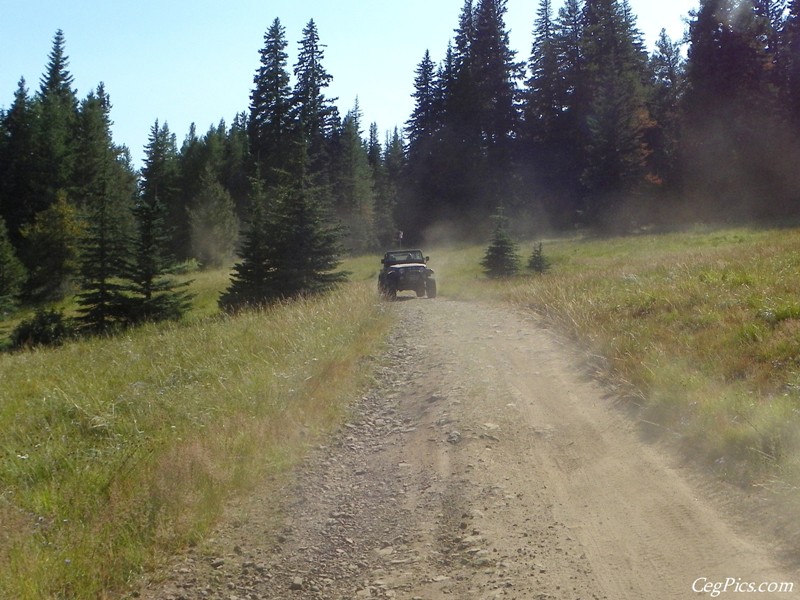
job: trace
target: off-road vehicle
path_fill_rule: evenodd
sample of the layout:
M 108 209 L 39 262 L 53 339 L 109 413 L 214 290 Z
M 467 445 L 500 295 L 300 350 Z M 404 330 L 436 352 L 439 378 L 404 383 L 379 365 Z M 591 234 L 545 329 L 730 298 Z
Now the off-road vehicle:
M 397 250 L 386 252 L 381 262 L 383 266 L 378 276 L 378 285 L 380 293 L 389 299 L 395 299 L 399 291 L 413 290 L 418 297 L 436 298 L 437 293 L 436 281 L 433 276 L 435 272 L 427 266 L 429 258 L 424 256 L 422 250 Z

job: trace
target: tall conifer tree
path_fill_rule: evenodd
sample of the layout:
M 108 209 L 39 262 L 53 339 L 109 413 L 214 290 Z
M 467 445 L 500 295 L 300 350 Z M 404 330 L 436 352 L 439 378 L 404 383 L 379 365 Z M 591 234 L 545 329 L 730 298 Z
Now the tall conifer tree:
M 376 247 L 374 182 L 361 130 L 362 115 L 357 99 L 355 105 L 347 114 L 342 124 L 337 151 L 337 166 L 335 186 L 336 206 L 337 214 L 346 231 L 344 242 L 348 250 L 358 252 L 372 250 Z
M 589 213 L 597 216 L 606 211 L 618 198 L 619 194 L 635 190 L 644 183 L 648 151 L 643 134 L 651 124 L 645 102 L 646 57 L 641 46 L 641 34 L 636 30 L 634 20 L 627 3 L 614 0 L 588 0 L 584 6 L 582 50 L 586 68 L 586 97 L 588 101 L 584 118 L 588 135 L 584 149 L 585 159 L 582 181 L 589 195 Z
M 133 210 L 136 226 L 130 267 L 126 276 L 130 282 L 127 290 L 130 295 L 128 302 L 130 319 L 134 321 L 159 320 L 179 317 L 188 308 L 189 296 L 183 289 L 184 285 L 177 283 L 171 274 L 174 261 L 169 249 L 170 233 L 167 223 L 167 204 L 162 199 L 172 202 L 176 198 L 177 170 L 177 153 L 174 135 L 170 133 L 166 123 L 161 127 L 157 120 L 151 129 L 146 150 L 140 185 L 140 192 Z
M 72 87 L 74 79 L 68 69 L 69 60 L 66 54 L 66 43 L 63 31 L 59 29 L 55 35 L 45 74 L 41 78 L 37 101 L 38 116 L 36 130 L 35 152 L 37 171 L 35 204 L 32 208 L 33 213 L 43 210 L 56 199 L 56 193 L 60 190 L 69 191 L 73 182 L 73 171 L 76 162 L 75 143 L 77 139 L 78 109 L 79 103 L 75 92 Z
M 42 205 L 36 198 L 37 169 L 34 152 L 36 107 L 29 97 L 25 79 L 21 78 L 14 96 L 14 100 L 9 110 L 0 118 L 0 129 L 2 141 L 0 145 L 0 215 L 5 219 L 10 240 L 17 249 L 21 248 L 21 228 L 33 221 L 36 211 L 41 209 Z
M 132 205 L 135 194 L 135 179 L 127 151 L 114 146 L 111 138 L 110 101 L 102 85 L 83 100 L 81 108 L 80 137 L 81 147 L 78 152 L 80 167 L 77 196 L 86 218 L 80 258 L 81 293 L 78 298 L 80 321 L 85 330 L 96 333 L 106 333 L 126 323 L 129 317 L 124 281 L 129 271 L 130 242 L 133 228 Z
M 318 172 L 326 168 L 324 152 L 333 127 L 336 108 L 333 103 L 334 99 L 330 99 L 325 96 L 325 92 L 334 78 L 324 69 L 324 46 L 320 41 L 318 30 L 314 21 L 310 20 L 303 30 L 299 48 L 297 61 L 294 67 L 296 82 L 292 97 L 295 125 L 301 129 L 303 139 L 306 145 L 309 157 L 309 167 L 312 177 Z
M 254 88 L 251 94 L 249 133 L 250 137 L 251 153 L 259 167 L 261 175 L 269 184 L 278 184 L 285 178 L 285 170 L 291 159 L 286 155 L 291 122 L 291 97 L 290 78 L 287 68 L 287 61 L 285 29 L 277 17 L 264 36 L 264 45 L 260 52 L 260 66 L 254 78 Z

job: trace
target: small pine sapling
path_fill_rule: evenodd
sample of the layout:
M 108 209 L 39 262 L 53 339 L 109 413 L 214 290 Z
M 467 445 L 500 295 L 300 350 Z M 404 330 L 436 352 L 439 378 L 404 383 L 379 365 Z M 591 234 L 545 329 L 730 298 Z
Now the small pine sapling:
M 494 216 L 495 227 L 491 241 L 484 258 L 481 263 L 487 276 L 493 278 L 513 277 L 518 273 L 520 261 L 516 244 L 507 231 L 506 226 L 507 220 L 501 207 Z
M 534 245 L 534 248 L 528 262 L 528 269 L 536 273 L 545 273 L 550 269 L 551 265 L 550 260 L 543 254 L 543 244 L 540 242 Z

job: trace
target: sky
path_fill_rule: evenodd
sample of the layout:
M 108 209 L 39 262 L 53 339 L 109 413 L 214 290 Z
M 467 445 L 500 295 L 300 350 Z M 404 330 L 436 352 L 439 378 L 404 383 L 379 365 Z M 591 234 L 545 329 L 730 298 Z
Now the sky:
M 149 132 L 155 121 L 166 122 L 180 145 L 194 122 L 200 136 L 223 119 L 229 125 L 237 113 L 247 110 L 264 34 L 276 17 L 286 29 L 289 71 L 293 68 L 302 31 L 311 18 L 315 21 L 325 52 L 324 66 L 334 80 L 327 91 L 343 115 L 359 101 L 365 130 L 374 121 L 382 134 L 402 126 L 412 112 L 414 72 L 427 49 L 436 63 L 441 61 L 455 30 L 464 0 L 229 0 L 225 2 L 205 0 L 4 0 L 0 28 L 0 108 L 9 108 L 21 77 L 25 78 L 31 96 L 38 90 L 57 29 L 63 29 L 69 66 L 80 99 L 102 82 L 111 99 L 114 142 L 130 147 L 136 167 L 140 167 Z M 650 50 L 663 27 L 674 40 L 682 37 L 688 12 L 697 6 L 700 0 L 629 0 Z M 507 27 L 519 60 L 528 60 L 538 0 L 508 0 Z

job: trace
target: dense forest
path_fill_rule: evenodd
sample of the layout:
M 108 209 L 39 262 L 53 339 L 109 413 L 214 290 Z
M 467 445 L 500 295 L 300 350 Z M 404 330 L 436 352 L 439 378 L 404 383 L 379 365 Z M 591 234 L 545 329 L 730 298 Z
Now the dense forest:
M 666 222 L 794 217 L 800 208 L 800 0 L 702 0 L 690 16 L 685 40 L 672 40 L 663 32 L 650 55 L 627 0 L 567 0 L 560 6 L 541 0 L 532 19 L 533 43 L 526 61 L 510 48 L 505 18 L 507 0 L 465 0 L 440 63 L 426 49 L 409 81 L 415 107 L 403 129 L 382 134 L 374 123 L 366 130 L 358 103 L 343 115 L 326 93 L 333 77 L 325 69 L 324 47 L 313 19 L 302 31 L 295 64 L 289 67 L 286 32 L 278 18 L 266 29 L 247 110 L 199 135 L 193 125 L 180 146 L 166 123 L 153 122 L 141 170 L 135 170 L 128 149 L 111 139 L 111 98 L 102 83 L 81 100 L 73 88 L 63 31 L 56 32 L 47 65 L 35 93 L 22 78 L 8 108 L 0 111 L 0 309 L 57 299 L 78 291 L 81 326 L 91 332 L 182 313 L 189 298 L 174 277 L 178 265 L 220 266 L 238 260 L 220 304 L 226 309 L 330 287 L 345 276 L 336 271 L 340 254 L 373 251 L 396 242 L 399 230 L 407 243 L 421 243 L 427 230 L 444 223 L 454 233 L 489 235 L 492 215 L 500 206 L 518 234 L 579 226 L 621 230 Z

